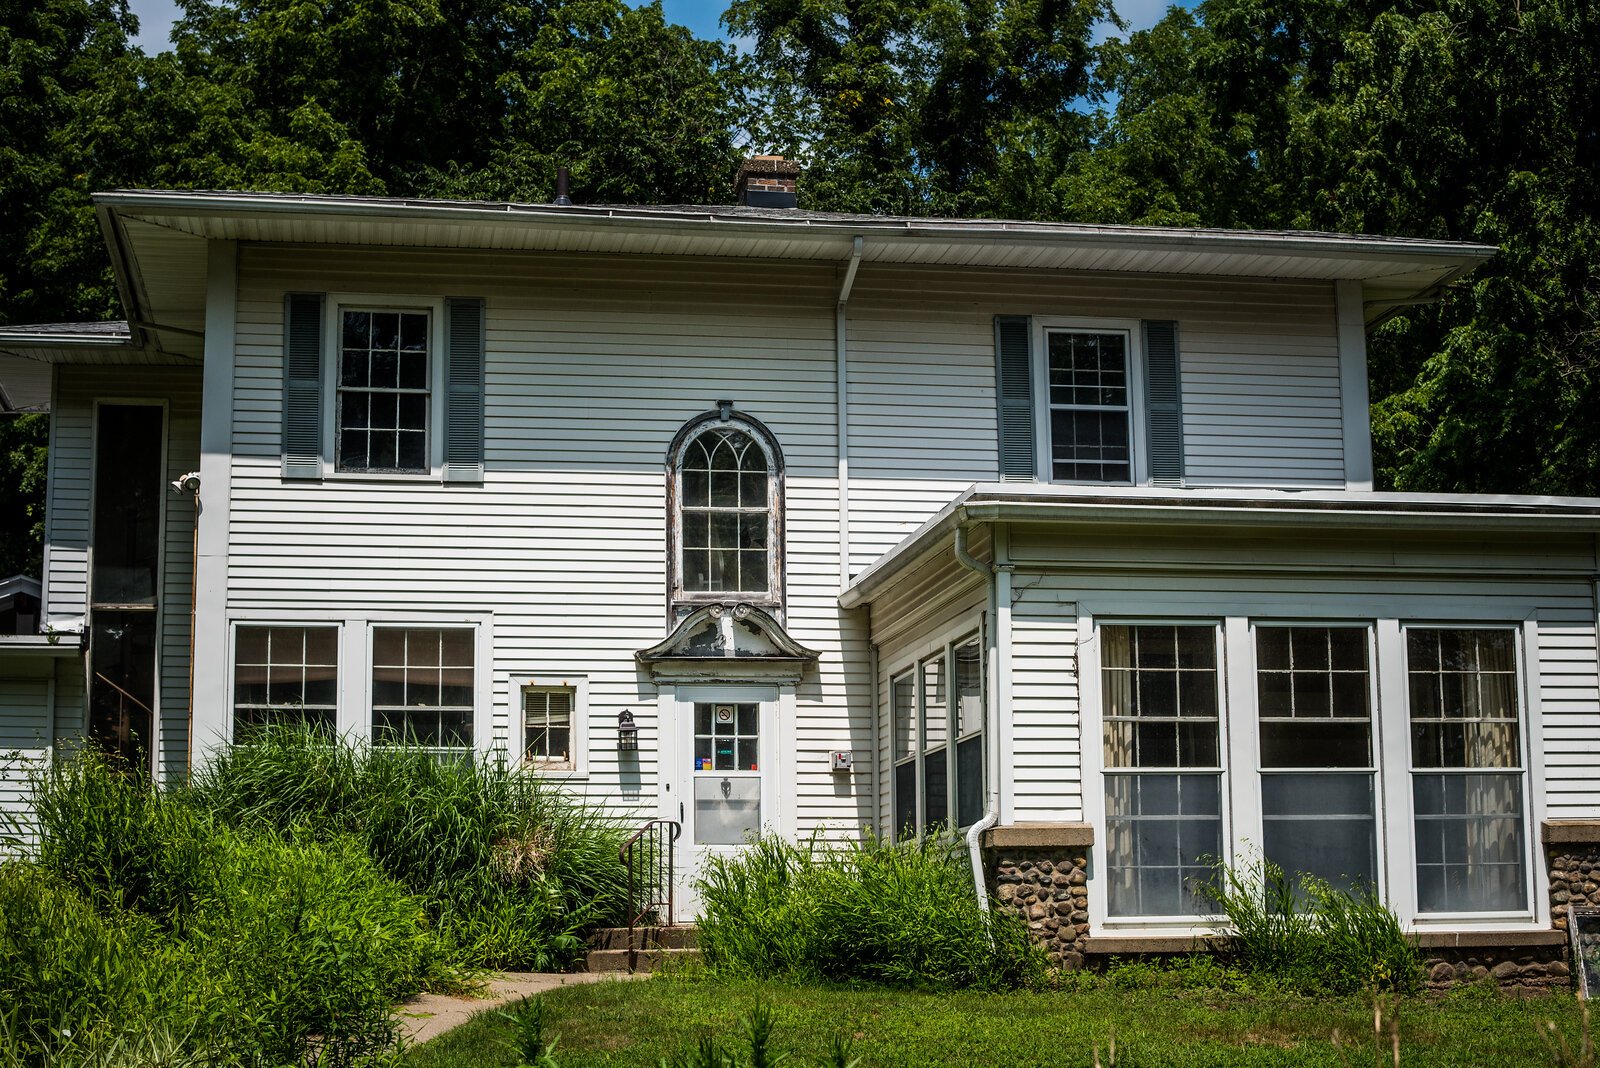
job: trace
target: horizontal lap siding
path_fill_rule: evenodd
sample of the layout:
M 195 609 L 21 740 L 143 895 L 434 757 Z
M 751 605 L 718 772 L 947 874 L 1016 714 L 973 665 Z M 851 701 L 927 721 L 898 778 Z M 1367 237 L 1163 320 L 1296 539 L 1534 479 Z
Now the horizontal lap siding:
M 9 658 L 5 665 L 8 677 L 0 678 L 0 828 L 5 817 L 16 818 L 19 831 L 29 838 L 33 833 L 30 777 L 47 764 L 51 747 L 50 660 L 22 665 Z
M 229 608 L 237 617 L 293 614 L 296 609 L 393 615 L 407 610 L 493 612 L 493 728 L 504 739 L 515 676 L 585 673 L 590 678 L 589 795 L 627 808 L 656 809 L 659 695 L 632 657 L 664 635 L 666 550 L 665 454 L 682 423 L 727 399 L 772 429 L 785 454 L 788 626 L 795 639 L 821 653 L 821 668 L 799 687 L 796 737 L 785 740 L 798 761 L 797 827 L 856 827 L 872 818 L 869 768 L 849 780 L 828 771 L 828 752 L 872 747 L 865 623 L 839 611 L 833 308 L 836 280 L 832 267 L 556 256 L 344 251 L 246 246 L 241 252 Z M 285 484 L 279 474 L 283 297 L 289 291 L 481 296 L 487 301 L 486 478 L 483 486 L 343 481 Z M 626 707 L 642 728 L 638 758 L 619 764 L 615 746 L 617 714 Z
M 87 610 L 95 402 L 165 401 L 167 406 L 167 443 L 163 479 L 169 482 L 199 468 L 199 415 L 201 376 L 197 368 L 61 365 L 54 406 L 47 529 L 47 617 L 56 620 L 82 616 Z M 161 564 L 158 738 L 163 774 L 180 776 L 187 764 L 188 673 L 194 510 L 192 495 L 166 492 L 163 497 L 165 525 Z
M 998 478 L 993 317 L 998 314 L 1115 319 L 1170 319 L 1179 322 L 1187 482 L 1198 485 L 1344 485 L 1343 431 L 1332 284 L 1037 272 L 890 268 L 867 264 L 858 275 L 848 309 L 852 573 L 859 573 L 972 483 Z
M 1184 545 L 1176 538 L 1163 550 L 1154 538 L 1057 534 L 1057 558 L 1068 570 L 1035 571 L 1050 541 L 1042 531 L 1019 529 L 1012 533 L 1011 552 L 1027 561 L 1018 565 L 1014 634 L 1014 751 L 1017 819 L 1076 819 L 1081 811 L 1081 760 L 1076 680 L 1077 618 L 1081 610 L 1100 617 L 1217 618 L 1224 612 L 1264 619 L 1339 618 L 1358 621 L 1383 617 L 1416 622 L 1537 624 L 1541 729 L 1538 740 L 1546 767 L 1545 792 L 1549 818 L 1592 818 L 1600 814 L 1600 783 L 1593 771 L 1600 746 L 1600 681 L 1597 677 L 1594 588 L 1584 571 L 1593 569 L 1587 541 L 1552 539 L 1536 547 L 1435 540 L 1430 554 L 1418 539 L 1349 539 L 1342 545 L 1331 539 L 1262 539 L 1255 545 Z M 1268 555 L 1254 570 L 1216 570 L 1242 557 Z M 1389 566 L 1367 566 L 1374 558 L 1391 560 Z

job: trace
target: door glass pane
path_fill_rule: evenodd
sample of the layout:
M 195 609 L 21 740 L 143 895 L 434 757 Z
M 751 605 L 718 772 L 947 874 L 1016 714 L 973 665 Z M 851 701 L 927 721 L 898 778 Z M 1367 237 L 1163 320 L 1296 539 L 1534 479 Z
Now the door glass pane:
M 752 703 L 701 703 L 695 705 L 694 771 L 759 771 L 759 705 Z
M 759 834 L 761 826 L 761 778 L 752 776 L 733 776 L 697 775 L 694 779 L 694 840 L 699 845 L 740 845 L 750 836 Z
M 1263 851 L 1267 859 L 1293 875 L 1307 873 L 1341 889 L 1354 890 L 1362 886 L 1376 887 L 1375 817 L 1371 774 L 1275 773 L 1262 775 L 1263 817 Z
M 96 609 L 92 615 L 89 737 L 131 768 L 148 768 L 156 697 L 156 613 L 148 610 L 122 610 Z

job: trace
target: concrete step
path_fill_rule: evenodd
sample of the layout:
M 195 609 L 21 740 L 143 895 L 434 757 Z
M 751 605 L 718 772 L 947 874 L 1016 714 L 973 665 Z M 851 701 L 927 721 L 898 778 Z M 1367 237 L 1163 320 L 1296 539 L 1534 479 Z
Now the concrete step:
M 701 952 L 695 948 L 655 948 L 640 950 L 634 957 L 632 970 L 643 972 L 656 971 L 666 962 L 697 960 Z M 586 954 L 585 969 L 590 972 L 630 972 L 630 952 L 625 949 L 593 949 Z
M 642 949 L 692 949 L 698 947 L 698 932 L 694 925 L 637 927 L 633 929 L 633 946 Z M 629 946 L 629 928 L 605 928 L 594 931 L 588 939 L 588 947 L 592 950 L 626 950 Z

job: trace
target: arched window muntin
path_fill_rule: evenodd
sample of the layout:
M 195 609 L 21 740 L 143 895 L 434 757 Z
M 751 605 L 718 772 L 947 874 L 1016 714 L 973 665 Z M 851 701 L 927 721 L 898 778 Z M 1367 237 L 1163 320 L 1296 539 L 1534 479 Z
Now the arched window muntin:
M 675 438 L 668 455 L 670 598 L 672 608 L 725 601 L 739 601 L 781 609 L 783 598 L 783 457 L 774 436 L 760 421 L 729 409 L 712 411 L 687 422 Z

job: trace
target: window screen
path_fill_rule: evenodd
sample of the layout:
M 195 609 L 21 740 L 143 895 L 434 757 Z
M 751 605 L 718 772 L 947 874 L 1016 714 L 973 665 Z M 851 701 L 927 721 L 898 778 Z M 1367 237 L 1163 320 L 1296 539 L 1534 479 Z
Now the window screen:
M 1511 630 L 1410 628 L 1406 631 L 1419 912 L 1428 913 L 1522 911 L 1527 908 L 1525 824 L 1519 738 L 1519 702 L 1516 681 L 1514 636 Z

